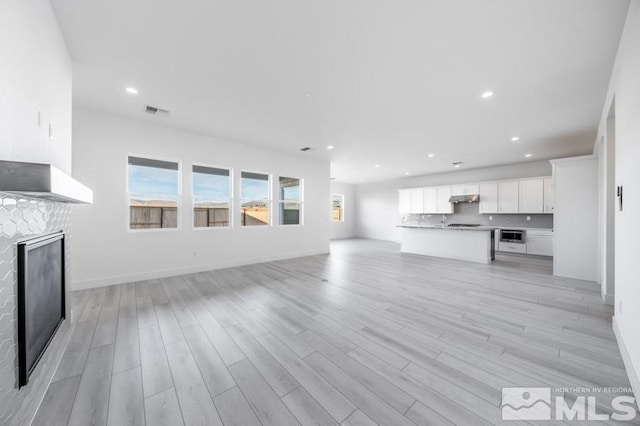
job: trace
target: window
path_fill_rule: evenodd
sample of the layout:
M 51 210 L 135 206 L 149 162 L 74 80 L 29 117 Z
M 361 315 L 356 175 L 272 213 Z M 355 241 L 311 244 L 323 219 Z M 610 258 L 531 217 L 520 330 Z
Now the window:
M 296 178 L 279 177 L 280 197 L 280 219 L 279 221 L 280 225 L 302 225 L 302 189 L 301 180 Z
M 231 196 L 231 174 L 229 169 L 192 165 L 192 172 L 193 196 L 193 219 L 195 228 L 218 227 L 230 227 Z
M 129 229 L 143 229 L 178 228 L 178 212 L 180 192 L 179 163 L 152 159 L 128 156 L 128 163 Z
M 332 199 L 332 216 L 333 222 L 344 222 L 344 195 L 340 194 L 333 194 Z
M 271 201 L 270 178 L 268 174 L 263 174 L 243 171 L 241 174 L 241 226 L 266 226 L 270 224 L 270 205 Z

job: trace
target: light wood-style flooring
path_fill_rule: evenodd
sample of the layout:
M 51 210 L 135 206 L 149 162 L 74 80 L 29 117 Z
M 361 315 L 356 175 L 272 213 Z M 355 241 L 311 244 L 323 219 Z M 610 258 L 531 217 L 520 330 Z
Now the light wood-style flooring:
M 396 244 L 369 240 L 333 241 L 330 254 L 287 260 L 75 292 L 70 297 L 76 321 L 70 342 L 35 418 L 33 425 L 273 425 L 473 425 L 502 424 L 500 407 L 503 387 L 630 386 L 611 327 L 611 308 L 602 304 L 596 283 L 552 277 L 550 259 L 500 256 L 491 266 L 402 254 Z M 608 395 L 599 395 L 599 412 L 610 412 Z

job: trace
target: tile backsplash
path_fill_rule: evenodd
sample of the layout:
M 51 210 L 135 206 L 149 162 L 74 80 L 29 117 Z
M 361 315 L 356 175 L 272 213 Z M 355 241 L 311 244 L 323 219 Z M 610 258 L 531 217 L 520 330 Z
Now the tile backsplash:
M 553 214 L 547 214 L 479 214 L 479 203 L 459 203 L 454 205 L 454 214 L 446 214 L 446 223 L 479 224 L 500 227 L 527 228 L 546 228 L 553 229 Z M 407 222 L 439 225 L 443 217 L 441 214 L 412 214 L 407 218 Z M 531 220 L 527 222 L 526 217 L 529 216 Z M 493 220 L 488 219 L 492 216 Z
M 62 230 L 65 234 L 65 257 L 67 281 L 69 283 L 71 224 L 71 207 L 67 204 L 31 199 L 0 192 L 0 425 L 21 424 L 28 422 L 45 390 L 53 370 L 51 363 L 55 365 L 61 354 L 54 352 L 59 349 L 55 344 L 51 345 L 32 374 L 28 385 L 18 390 L 17 381 L 17 241 Z

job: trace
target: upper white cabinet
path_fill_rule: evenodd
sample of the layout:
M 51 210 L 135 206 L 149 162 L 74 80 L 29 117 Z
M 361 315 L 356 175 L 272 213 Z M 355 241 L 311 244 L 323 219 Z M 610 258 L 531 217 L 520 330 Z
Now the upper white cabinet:
M 543 197 L 544 178 L 537 178 L 535 179 L 519 180 L 519 213 L 525 213 L 538 214 L 543 213 L 544 195 Z
M 414 188 L 410 190 L 410 213 L 414 214 L 418 214 L 423 213 L 423 188 Z
M 498 213 L 519 213 L 519 182 L 517 181 L 504 181 L 498 182 Z
M 464 195 L 479 194 L 479 184 L 463 184 L 461 185 L 453 185 L 451 188 L 451 195 L 455 196 Z
M 399 190 L 399 214 L 454 214 L 454 204 L 448 202 L 451 196 L 479 194 L 479 214 L 532 214 L 553 213 L 555 200 L 552 177 L 540 177 L 506 181 L 486 182 L 475 184 L 464 184 L 436 186 L 421 188 L 403 189 Z
M 453 213 L 454 208 L 452 203 L 448 202 L 452 194 L 451 195 L 452 186 L 437 186 L 436 189 L 437 198 L 436 201 L 436 213 L 441 214 L 449 214 Z
M 437 187 L 427 187 L 423 189 L 423 213 L 437 213 Z
M 411 189 L 399 189 L 399 214 L 403 215 L 410 213 L 411 207 Z
M 555 205 L 555 197 L 552 178 L 543 178 L 543 193 L 544 191 L 543 200 L 543 213 L 553 213 Z
M 479 186 L 479 213 L 481 214 L 498 213 L 498 182 L 491 182 L 489 183 L 481 183 Z

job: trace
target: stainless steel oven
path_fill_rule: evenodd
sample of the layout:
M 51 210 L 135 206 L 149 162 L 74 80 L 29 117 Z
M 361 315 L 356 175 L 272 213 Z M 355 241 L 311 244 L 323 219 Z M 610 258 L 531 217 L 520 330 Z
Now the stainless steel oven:
M 500 242 L 519 243 L 524 244 L 526 241 L 526 230 L 501 229 L 500 234 Z

